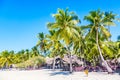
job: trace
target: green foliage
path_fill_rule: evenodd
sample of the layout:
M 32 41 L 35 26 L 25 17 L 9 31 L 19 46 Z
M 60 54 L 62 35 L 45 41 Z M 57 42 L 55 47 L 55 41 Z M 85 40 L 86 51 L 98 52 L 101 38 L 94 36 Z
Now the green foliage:
M 69 12 L 67 8 L 65 11 L 61 9 L 58 9 L 58 12 L 55 14 L 53 16 L 55 20 L 55 22 L 49 23 L 47 25 L 48 29 L 51 30 L 55 30 L 56 31 L 54 35 L 53 34 L 54 38 L 62 40 L 64 40 L 65 44 L 68 45 L 69 45 L 71 40 L 69 39 L 74 38 L 77 36 L 75 35 L 79 35 L 78 31 L 76 31 L 77 27 L 77 25 L 80 21 L 77 15 L 73 12 Z
M 40 66 L 45 63 L 45 61 L 44 57 L 40 56 L 36 56 L 38 57 L 31 58 L 28 60 L 24 62 L 16 64 L 15 66 L 21 68 L 26 68 L 30 66 L 32 67 L 36 66 Z
M 118 36 L 117 40 L 120 41 L 120 36 Z
M 44 63 L 45 61 L 43 55 L 46 56 L 53 57 L 60 56 L 62 59 L 64 56 L 64 54 L 74 54 L 81 58 L 83 58 L 88 61 L 92 62 L 95 66 L 99 61 L 99 55 L 98 46 L 99 45 L 103 56 L 105 59 L 109 59 L 116 58 L 120 57 L 120 38 L 118 35 L 118 41 L 116 42 L 108 41 L 108 39 L 112 36 L 108 27 L 112 26 L 116 26 L 115 25 L 114 21 L 119 19 L 116 19 L 116 14 L 113 14 L 113 12 L 106 12 L 98 10 L 92 11 L 90 11 L 88 15 L 84 17 L 84 20 L 88 21 L 88 24 L 84 25 L 83 26 L 79 25 L 80 21 L 79 17 L 72 11 L 69 11 L 68 8 L 64 10 L 62 9 L 58 9 L 57 13 L 52 15 L 55 21 L 53 22 L 49 22 L 47 25 L 49 32 L 50 33 L 46 34 L 42 33 L 44 32 L 38 33 L 37 38 L 38 36 L 38 41 L 36 45 L 30 50 L 27 50 L 29 49 L 18 51 L 20 52 L 8 51 L 6 50 L 0 53 L 0 66 L 1 68 L 6 67 L 8 68 L 11 64 L 16 64 L 17 67 L 24 67 L 24 68 L 29 66 L 40 65 Z M 98 40 L 98 45 L 97 42 Z

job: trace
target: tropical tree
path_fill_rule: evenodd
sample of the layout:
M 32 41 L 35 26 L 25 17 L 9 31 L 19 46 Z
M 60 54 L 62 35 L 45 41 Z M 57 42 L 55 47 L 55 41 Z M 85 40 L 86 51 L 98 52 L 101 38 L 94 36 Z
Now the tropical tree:
M 53 17 L 55 18 L 55 22 L 49 23 L 47 25 L 50 31 L 51 30 L 55 30 L 54 38 L 62 40 L 65 42 L 67 51 L 69 51 L 67 53 L 69 54 L 70 58 L 70 72 L 72 72 L 72 58 L 71 60 L 72 53 L 70 53 L 74 50 L 70 50 L 70 44 L 74 43 L 72 42 L 76 37 L 77 39 L 76 35 L 79 35 L 79 32 L 77 30 L 78 27 L 77 26 L 80 21 L 77 15 L 73 12 L 69 12 L 67 8 L 65 11 L 61 9 L 58 9 L 58 13 L 54 14 Z M 73 49 L 72 47 L 71 49 Z
M 29 60 L 19 63 L 16 64 L 15 63 L 16 67 L 22 68 L 26 68 L 30 66 L 34 68 L 35 70 L 37 66 L 38 69 L 40 65 L 41 67 L 45 62 L 45 60 L 43 56 L 36 56 L 36 57 L 28 59 Z
M 59 47 L 57 46 L 56 48 L 57 42 L 56 44 L 57 40 L 54 38 L 53 37 L 53 36 L 55 32 L 55 31 L 52 30 L 48 32 L 50 33 L 46 35 L 46 37 L 48 40 L 49 41 L 47 45 L 49 47 L 49 51 L 50 57 L 53 57 L 53 70 L 55 70 L 55 62 L 56 58 L 55 58 L 57 55 L 57 51 L 55 50 Z
M 109 72 L 113 72 L 111 68 L 109 67 L 102 54 L 101 46 L 101 42 L 104 41 L 109 40 L 107 39 L 111 36 L 107 28 L 106 27 L 108 24 L 111 25 L 115 24 L 113 23 L 111 18 L 108 22 L 108 20 L 106 20 L 106 16 L 107 17 L 104 12 L 102 12 L 99 10 L 95 11 L 91 11 L 89 15 L 84 17 L 84 19 L 88 21 L 90 24 L 86 27 L 89 28 L 89 31 L 87 35 L 85 35 L 90 37 L 88 38 L 92 37 L 92 40 L 93 38 L 97 46 L 97 48 L 99 52 L 101 59 L 104 63 L 108 71 Z
M 85 39 L 84 33 L 85 34 L 84 28 L 83 30 L 81 27 L 80 27 L 77 29 L 79 33 L 79 36 L 72 42 L 74 42 L 73 49 L 74 49 L 74 53 L 82 60 L 80 61 L 84 61 L 84 65 L 82 66 L 86 66 L 86 61 L 85 63 L 86 55 L 85 54 L 87 50 L 86 42 L 87 42 Z
M 39 52 L 36 46 L 35 45 L 32 49 L 32 53 L 31 51 L 32 55 L 31 53 L 32 57 L 39 56 Z
M 61 51 L 59 50 L 63 47 L 60 41 L 55 38 L 54 39 L 55 30 L 51 30 L 50 29 L 49 34 L 46 35 L 46 37 L 48 42 L 46 47 L 47 47 L 48 50 L 49 48 L 49 53 L 50 57 L 53 57 L 53 70 L 55 70 L 55 64 L 56 56 L 61 55 L 60 53 Z
M 16 53 L 14 59 L 15 57 L 15 63 L 19 63 L 23 61 L 23 56 L 20 51 Z
M 9 56 L 12 61 L 13 65 L 14 64 L 16 63 L 15 58 L 16 58 L 15 55 L 15 51 L 11 50 L 10 52 L 9 50 Z
M 43 55 L 45 55 L 46 51 L 46 46 L 47 40 L 46 39 L 46 35 L 42 32 L 43 33 L 38 33 L 38 36 L 37 36 L 39 40 L 38 41 L 36 46 L 39 47 L 42 54 Z
M 108 26 L 108 30 L 110 33 L 110 27 L 111 25 L 115 25 L 113 21 L 117 18 L 115 18 L 116 16 L 117 15 L 112 13 L 114 12 L 110 11 L 111 12 L 105 12 L 104 16 L 105 15 L 104 21 L 106 22 L 106 26 Z
M 31 54 L 28 48 L 27 50 L 26 48 L 25 52 L 26 58 L 27 60 L 31 58 Z
M 1 67 L 8 68 L 9 68 L 9 66 L 13 63 L 9 53 L 6 49 L 5 51 L 1 52 L 0 57 L 1 55 L 0 62 Z
M 21 50 L 16 53 L 14 59 L 15 57 L 15 63 L 18 63 L 26 61 L 28 58 L 28 57 L 25 50 L 21 49 L 23 50 Z
M 118 36 L 117 40 L 120 41 L 120 36 Z
M 113 53 L 113 57 L 112 55 L 113 59 L 118 59 L 120 56 L 120 45 L 119 47 L 120 43 L 119 41 L 117 42 L 110 42 L 107 44 L 111 46 L 109 46 L 112 51 L 114 51 Z
M 86 46 L 84 51 L 85 51 L 84 55 L 86 55 L 84 57 L 86 61 L 88 61 L 92 63 L 93 63 L 94 66 L 97 65 L 98 61 L 99 58 L 98 53 L 97 45 L 95 44 L 93 39 L 86 39 L 85 46 Z

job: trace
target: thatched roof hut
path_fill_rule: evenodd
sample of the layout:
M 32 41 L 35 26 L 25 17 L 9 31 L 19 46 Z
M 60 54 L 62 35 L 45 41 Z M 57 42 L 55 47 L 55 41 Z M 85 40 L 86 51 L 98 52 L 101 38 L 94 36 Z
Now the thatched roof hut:
M 76 55 L 72 55 L 72 63 L 76 63 L 80 65 L 83 65 L 83 61 L 79 61 L 81 60 L 79 59 L 78 58 Z M 69 64 L 70 62 L 69 55 L 64 55 L 64 56 L 63 60 L 67 63 Z
M 60 56 L 56 56 L 55 59 L 55 64 L 62 64 L 66 65 L 70 64 L 69 54 L 68 56 L 66 53 L 62 59 L 61 58 Z M 72 64 L 82 65 L 83 67 L 83 61 L 79 61 L 81 60 L 79 59 L 78 58 L 76 55 L 72 55 Z M 45 60 L 46 60 L 46 64 L 49 65 L 53 64 L 54 58 L 46 57 Z
M 45 58 L 46 64 L 52 64 L 54 59 L 49 57 L 47 57 Z

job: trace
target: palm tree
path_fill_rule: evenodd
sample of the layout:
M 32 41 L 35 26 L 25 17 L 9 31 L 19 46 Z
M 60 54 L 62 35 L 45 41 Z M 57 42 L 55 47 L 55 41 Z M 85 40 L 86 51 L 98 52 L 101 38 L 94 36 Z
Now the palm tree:
M 117 40 L 120 41 L 120 36 L 118 36 Z
M 96 43 L 93 43 L 96 41 L 91 38 L 87 39 L 87 35 L 85 39 L 86 41 L 84 43 L 85 47 L 84 50 L 85 48 L 84 53 L 84 58 L 85 60 L 90 62 L 93 63 L 94 67 L 98 62 L 99 57 L 98 59 L 99 56 L 98 55 L 98 51 Z M 85 63 L 85 62 L 84 61 L 84 63 Z
M 47 43 L 46 39 L 46 35 L 42 32 L 43 33 L 38 33 L 38 36 L 37 36 L 39 40 L 38 41 L 36 46 L 38 47 L 39 45 L 40 48 L 41 53 L 42 51 L 42 55 L 45 55 L 46 51 L 46 43 Z
M 55 18 L 55 22 L 51 23 L 48 23 L 47 25 L 50 30 L 54 30 L 57 32 L 54 34 L 54 38 L 62 40 L 65 42 L 67 50 L 68 50 L 68 53 L 70 57 L 70 72 L 72 72 L 72 58 L 71 60 L 72 52 L 71 54 L 72 51 L 69 47 L 72 42 L 73 44 L 72 40 L 73 40 L 77 37 L 75 36 L 80 34 L 79 33 L 76 29 L 78 28 L 76 27 L 77 25 L 80 21 L 78 18 L 78 16 L 73 12 L 69 12 L 67 8 L 65 11 L 61 9 L 58 9 L 58 13 L 54 14 L 53 17 Z
M 19 52 L 21 56 L 22 62 L 26 61 L 26 59 L 24 58 L 26 58 L 25 54 L 25 50 L 23 49 L 20 51 Z
M 31 53 L 32 57 L 39 56 L 39 52 L 36 46 L 35 45 L 32 49 L 32 55 Z
M 12 60 L 8 51 L 6 50 L 0 53 L 2 54 L 0 56 L 1 56 L 0 61 L 1 66 L 2 65 L 1 67 L 8 68 L 10 68 L 8 67 L 12 64 Z
M 111 56 L 115 59 L 116 59 L 120 57 L 120 46 L 119 48 L 120 42 L 119 41 L 115 42 L 110 42 L 106 44 L 109 45 L 110 48 L 113 52 L 113 56 Z
M 12 49 L 9 53 L 9 56 L 12 61 L 12 62 L 14 65 L 16 61 L 15 58 L 15 53 Z
M 82 66 L 86 66 L 85 59 L 85 51 L 87 50 L 85 36 L 84 38 L 85 31 L 80 27 L 78 28 L 79 36 L 72 42 L 74 42 L 73 49 L 74 49 L 74 53 L 80 58 L 81 58 L 81 62 L 82 61 L 84 61 L 84 65 Z M 83 60 L 83 59 L 84 59 L 85 60 Z
M 23 50 L 18 51 L 15 55 L 15 59 L 16 63 L 18 63 L 26 61 L 28 58 L 27 54 L 26 54 L 25 50 L 21 49 Z
M 55 65 L 56 57 L 59 55 L 61 55 L 61 51 L 60 50 L 62 47 L 61 43 L 58 41 L 54 41 L 54 45 L 53 43 L 52 48 L 50 52 L 51 54 L 50 53 L 51 57 L 55 58 L 53 60 L 53 70 L 55 70 Z
M 23 55 L 20 51 L 16 53 L 14 59 L 15 59 L 15 63 L 19 63 L 23 61 Z
M 108 26 L 108 30 L 110 33 L 110 27 L 111 25 L 115 25 L 113 21 L 115 20 L 116 14 L 113 14 L 112 10 L 111 12 L 105 12 L 105 16 L 104 21 L 105 21 L 107 26 Z M 109 41 L 111 41 L 111 37 L 110 36 Z
M 113 72 L 111 68 L 109 67 L 107 63 L 104 59 L 103 54 L 102 56 L 102 51 L 100 46 L 101 44 L 100 45 L 101 42 L 106 40 L 111 36 L 109 32 L 106 28 L 106 27 L 108 24 L 105 23 L 111 23 L 109 25 L 111 25 L 112 18 L 110 21 L 107 21 L 106 18 L 105 13 L 100 11 L 101 10 L 96 10 L 98 11 L 91 11 L 89 15 L 84 17 L 84 19 L 90 22 L 90 23 L 87 27 L 89 28 L 89 32 L 87 36 L 89 35 L 89 39 L 91 37 L 94 39 L 97 46 L 97 48 L 99 52 L 101 59 L 104 63 L 108 71 L 109 72 Z M 102 37 L 102 41 L 101 39 Z
M 31 55 L 29 49 L 27 49 L 26 48 L 25 53 L 27 60 L 30 59 Z
M 53 57 L 53 70 L 55 70 L 55 64 L 56 56 L 61 55 L 60 53 L 61 51 L 60 50 L 62 47 L 62 43 L 61 45 L 60 41 L 55 38 L 54 39 L 55 30 L 51 30 L 50 29 L 49 34 L 46 35 L 47 40 L 48 42 L 46 47 L 48 48 L 46 49 L 49 49 L 50 56 Z
M 57 39 L 56 41 L 55 37 L 54 39 L 53 36 L 55 33 L 56 32 L 52 30 L 48 32 L 50 33 L 46 35 L 47 38 L 49 43 L 47 45 L 49 49 L 50 56 L 53 57 L 53 70 L 55 70 L 55 59 L 56 61 L 55 57 L 57 56 L 57 53 L 56 48 L 59 48 L 57 47 L 55 47 Z

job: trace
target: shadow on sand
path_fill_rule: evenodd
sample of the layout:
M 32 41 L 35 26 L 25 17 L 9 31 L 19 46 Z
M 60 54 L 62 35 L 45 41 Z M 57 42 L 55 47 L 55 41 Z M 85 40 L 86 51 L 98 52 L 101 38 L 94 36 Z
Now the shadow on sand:
M 116 69 L 116 71 L 114 71 L 120 75 L 120 69 Z
M 67 71 L 56 71 L 58 72 L 54 71 L 50 73 L 50 76 L 59 75 L 70 75 L 71 73 Z

